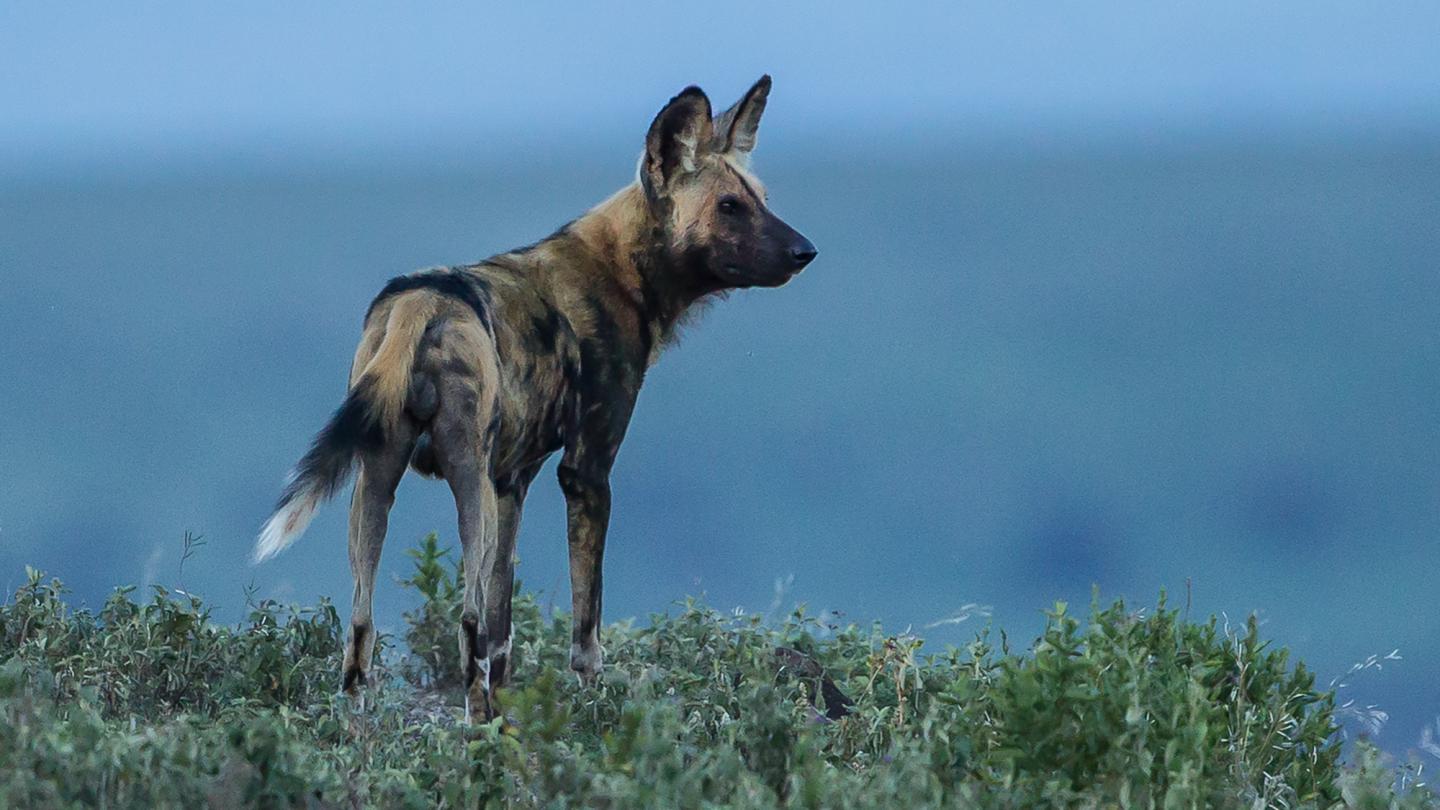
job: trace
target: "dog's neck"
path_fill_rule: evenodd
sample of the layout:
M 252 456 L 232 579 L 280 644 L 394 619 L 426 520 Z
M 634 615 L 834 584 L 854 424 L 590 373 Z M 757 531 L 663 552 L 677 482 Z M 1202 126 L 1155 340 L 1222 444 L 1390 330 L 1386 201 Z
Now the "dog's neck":
M 674 341 L 678 327 L 699 300 L 719 291 L 721 286 L 696 268 L 685 266 L 685 259 L 674 255 L 669 249 L 662 205 L 651 204 L 638 182 L 626 187 L 595 207 L 570 225 L 566 234 L 584 244 L 588 253 L 597 259 L 598 269 L 623 290 L 637 308 L 648 335 L 652 363 L 663 348 Z

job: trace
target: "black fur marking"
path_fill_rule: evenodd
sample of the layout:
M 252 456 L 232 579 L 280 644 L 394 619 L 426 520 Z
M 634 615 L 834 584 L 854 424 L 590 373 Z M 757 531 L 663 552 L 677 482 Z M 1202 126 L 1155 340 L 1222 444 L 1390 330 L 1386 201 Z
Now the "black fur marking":
M 445 356 L 440 365 L 440 369 L 443 374 L 469 378 L 476 370 L 472 366 L 467 357 L 457 354 L 451 354 Z
M 429 433 L 427 432 L 420 437 L 412 453 L 410 464 L 415 471 L 424 476 L 437 479 L 444 477 L 440 468 L 438 457 Z
M 496 408 L 484 430 L 481 439 L 482 451 L 488 456 L 493 450 L 494 446 L 500 435 L 501 429 L 501 413 L 499 408 Z
M 441 269 L 400 276 L 390 280 L 372 302 L 366 314 L 367 321 L 379 305 L 390 298 L 409 291 L 424 289 L 461 300 L 473 310 L 487 331 L 492 331 L 488 286 L 483 279 L 456 269 Z
M 522 490 L 521 478 L 521 474 L 516 472 L 495 479 L 495 485 L 496 493 L 499 498 L 511 497 Z
M 462 617 L 461 624 L 467 640 L 467 646 L 464 679 L 465 685 L 468 689 L 475 681 L 479 673 L 478 661 L 488 652 L 488 641 L 485 633 L 481 631 L 478 617 L 467 615 Z
M 640 326 L 640 336 L 642 353 L 648 358 L 661 336 L 662 324 L 661 299 L 655 286 L 643 268 L 640 274 L 640 300 L 638 311 Z
M 345 692 L 352 692 L 358 686 L 364 686 L 366 682 L 366 673 L 357 665 L 353 665 L 344 673 L 343 688 Z M 353 625 L 352 630 L 352 646 L 351 655 L 352 661 L 358 662 L 369 631 L 369 626 Z
M 556 469 L 558 483 L 563 493 L 570 498 L 582 498 L 586 491 L 581 478 L 577 470 L 562 463 Z
M 592 338 L 581 341 L 581 353 L 582 381 L 585 385 L 605 388 L 620 375 L 616 373 L 623 364 L 621 357 L 622 343 L 618 323 L 603 301 L 594 297 L 587 297 L 585 303 L 591 311 L 594 334 Z
M 555 350 L 557 337 L 561 328 L 560 315 L 554 308 L 547 306 L 545 317 L 532 317 L 531 322 L 532 329 L 529 337 L 535 341 L 539 350 L 537 353 L 553 354 Z
M 407 396 L 407 410 L 414 419 L 421 423 L 427 423 L 433 418 L 438 409 L 439 401 L 437 388 L 433 380 L 428 376 L 417 375 L 412 377 Z
M 555 420 L 556 433 L 554 443 L 557 448 L 567 443 L 572 443 L 578 439 L 582 412 L 581 407 L 581 373 L 578 358 L 567 357 L 562 368 L 562 375 L 565 383 L 564 392 L 560 402 L 556 403 L 559 418 Z
M 669 326 L 666 314 L 667 298 L 657 286 L 655 279 L 664 274 L 660 269 L 666 262 L 662 246 L 669 238 L 659 228 L 650 234 L 651 246 L 632 255 L 639 271 L 641 296 L 640 311 L 642 348 L 646 358 L 650 356 L 656 342 L 664 339 Z
M 567 356 L 564 361 L 561 371 L 567 392 L 576 393 L 579 389 L 581 377 L 581 372 L 579 360 L 578 356 Z
M 358 660 L 370 628 L 368 625 L 352 625 L 352 632 L 353 639 L 352 644 L 354 658 Z
M 603 566 L 597 564 L 594 568 L 592 590 L 592 609 L 588 617 L 584 621 L 576 623 L 572 629 L 572 643 L 584 645 L 587 640 L 594 635 L 597 627 L 597 620 L 602 611 L 603 591 Z M 604 550 L 603 540 L 598 546 L 596 553 L 601 556 Z
M 352 389 L 329 421 L 317 435 L 310 448 L 297 465 L 294 477 L 283 491 L 277 505 L 277 512 L 306 491 L 315 491 L 323 500 L 332 497 L 345 483 L 352 471 L 357 452 L 376 452 L 384 443 L 383 429 L 374 417 L 370 401 L 369 385 L 363 382 Z

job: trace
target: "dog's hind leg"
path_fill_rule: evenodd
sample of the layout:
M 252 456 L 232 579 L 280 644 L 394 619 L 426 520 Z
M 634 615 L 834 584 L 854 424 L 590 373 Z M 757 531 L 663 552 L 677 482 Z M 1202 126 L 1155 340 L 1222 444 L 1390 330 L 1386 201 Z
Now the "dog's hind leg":
M 473 419 L 461 418 L 442 425 L 439 418 L 433 431 L 442 466 L 456 503 L 462 551 L 464 586 L 459 643 L 466 696 L 466 721 L 487 720 L 492 716 L 489 691 L 489 638 L 485 607 L 486 600 L 485 587 L 486 575 L 494 565 L 497 546 L 497 498 L 489 467 L 488 449 L 491 442 L 483 438 Z
M 368 680 L 375 640 L 372 616 L 373 587 L 396 488 L 407 467 L 416 438 L 416 427 L 408 420 L 401 420 L 400 425 L 378 450 L 362 454 L 360 472 L 352 498 L 349 528 L 349 555 L 354 583 L 350 635 L 345 650 L 343 669 L 343 690 L 357 696 Z
M 514 581 L 514 553 L 526 491 L 541 467 L 537 465 L 497 484 L 498 521 L 497 546 L 492 565 L 486 575 L 486 621 L 489 632 L 490 685 L 493 689 L 507 685 L 511 667 L 512 627 L 511 611 Z
M 436 363 L 439 368 L 439 408 L 429 428 L 438 467 L 450 486 L 456 504 L 463 565 L 464 592 L 458 640 L 465 688 L 467 720 L 489 720 L 493 713 L 489 692 L 489 635 L 486 618 L 486 576 L 494 567 L 497 549 L 498 507 L 491 459 L 499 430 L 498 365 L 492 338 L 476 324 L 451 324 L 441 339 Z
M 494 715 L 489 692 L 489 634 L 485 609 L 485 583 L 487 571 L 493 566 L 496 547 L 497 508 L 495 490 L 489 475 L 479 470 L 477 463 L 475 472 L 447 473 L 456 502 L 464 565 L 464 592 L 459 640 L 463 664 L 463 674 L 466 691 L 466 715 L 468 721 L 487 720 Z

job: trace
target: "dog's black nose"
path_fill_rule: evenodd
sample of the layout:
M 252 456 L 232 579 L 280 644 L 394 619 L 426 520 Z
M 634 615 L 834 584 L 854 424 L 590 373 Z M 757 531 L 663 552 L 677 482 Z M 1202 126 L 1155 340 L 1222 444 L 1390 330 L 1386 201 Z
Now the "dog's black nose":
M 809 264 L 817 255 L 818 251 L 814 245 L 807 239 L 802 239 L 800 242 L 792 246 L 790 250 L 790 254 L 794 265 L 798 268 L 802 268 Z

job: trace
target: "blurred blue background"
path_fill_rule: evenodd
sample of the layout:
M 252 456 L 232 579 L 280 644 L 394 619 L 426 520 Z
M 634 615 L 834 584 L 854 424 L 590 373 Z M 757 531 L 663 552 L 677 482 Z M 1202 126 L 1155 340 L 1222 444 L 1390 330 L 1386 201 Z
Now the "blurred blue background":
M 755 162 L 777 210 L 820 245 L 820 260 L 788 288 L 737 295 L 713 309 L 653 371 L 617 469 L 605 606 L 610 619 L 662 611 L 687 593 L 757 612 L 797 603 L 924 634 L 933 648 L 966 641 L 986 619 L 937 624 L 969 602 L 987 606 L 1013 640 L 1033 636 L 1054 599 L 1171 597 L 1238 622 L 1253 611 L 1328 682 L 1368 655 L 1398 648 L 1403 659 L 1350 680 L 1341 697 L 1391 714 L 1377 741 L 1402 753 L 1440 713 L 1440 615 L 1435 602 L 1440 513 L 1440 11 L 1432 3 L 1213 3 L 797 4 L 626 4 L 624 13 L 545 3 L 491 10 L 326 3 L 0 5 L 0 584 L 9 594 L 30 564 L 61 577 L 91 606 L 118 583 L 185 585 L 239 618 L 246 583 L 282 600 L 349 599 L 342 502 L 325 511 L 305 540 L 274 563 L 249 568 L 246 555 L 288 468 L 340 398 L 365 305 L 388 277 L 423 266 L 472 260 L 538 238 L 630 180 L 649 118 L 681 86 L 699 82 L 723 108 L 767 70 L 776 79 Z M 377 606 L 383 630 L 399 625 L 406 546 L 434 528 L 453 544 L 453 510 L 443 485 L 407 479 L 396 508 Z M 566 605 L 562 500 L 547 474 L 532 495 L 520 543 L 522 579 Z M 209 544 L 179 572 L 184 532 L 203 534 Z

